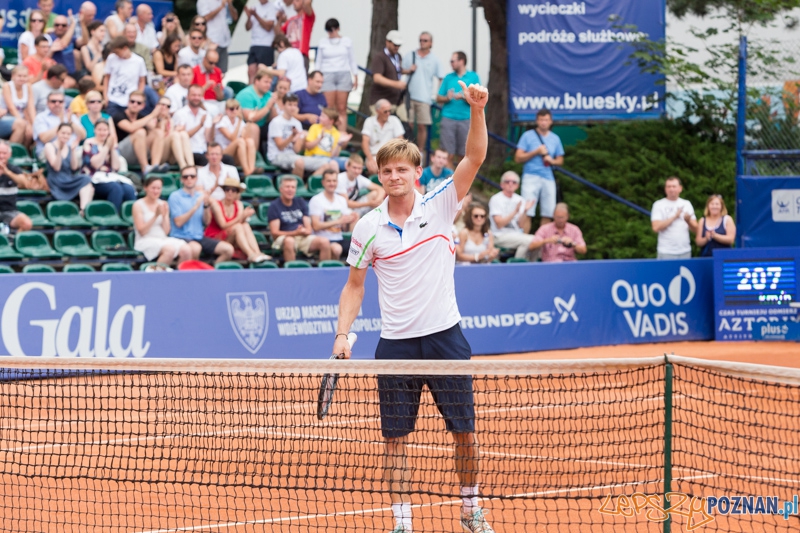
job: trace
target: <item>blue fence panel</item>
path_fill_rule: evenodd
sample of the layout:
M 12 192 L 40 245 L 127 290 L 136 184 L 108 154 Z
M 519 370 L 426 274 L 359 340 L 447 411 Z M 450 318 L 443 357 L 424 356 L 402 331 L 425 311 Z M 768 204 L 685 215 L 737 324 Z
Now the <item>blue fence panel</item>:
M 339 295 L 348 275 L 347 269 L 288 270 L 275 271 L 151 273 L 89 273 L 3 276 L 0 280 L 2 355 L 80 357 L 311 358 L 329 357 L 336 325 Z M 527 264 L 456 267 L 456 285 L 464 332 L 476 355 L 645 342 L 712 339 L 713 333 L 712 260 L 697 259 L 681 261 L 592 261 L 563 264 Z M 375 275 L 368 273 L 364 305 L 352 329 L 360 335 L 353 357 L 372 358 L 381 327 Z
M 800 177 L 781 177 L 737 176 L 737 244 L 743 248 L 762 247 L 795 246 L 800 245 Z

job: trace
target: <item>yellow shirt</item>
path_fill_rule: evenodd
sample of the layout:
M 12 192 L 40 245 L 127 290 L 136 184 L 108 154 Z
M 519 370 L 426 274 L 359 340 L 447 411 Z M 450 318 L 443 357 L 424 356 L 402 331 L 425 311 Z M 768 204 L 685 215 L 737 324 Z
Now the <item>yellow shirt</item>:
M 69 107 L 70 111 L 75 115 L 79 116 L 79 117 L 88 113 L 88 107 L 86 103 L 84 95 L 77 95 L 72 101 Z
M 305 141 L 314 141 L 322 136 L 321 140 L 314 149 L 305 151 L 305 156 L 320 156 L 331 157 L 334 148 L 338 145 L 340 134 L 337 128 L 333 127 L 329 130 L 324 130 L 320 124 L 312 124 Z

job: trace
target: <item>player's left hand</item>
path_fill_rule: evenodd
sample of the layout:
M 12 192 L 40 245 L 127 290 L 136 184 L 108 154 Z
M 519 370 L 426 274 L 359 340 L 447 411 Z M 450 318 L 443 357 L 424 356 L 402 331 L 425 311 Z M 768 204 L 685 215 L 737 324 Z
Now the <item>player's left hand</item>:
M 465 83 L 459 80 L 458 82 L 462 89 L 463 99 L 472 107 L 483 109 L 488 102 L 488 89 L 478 84 L 471 84 L 468 88 Z

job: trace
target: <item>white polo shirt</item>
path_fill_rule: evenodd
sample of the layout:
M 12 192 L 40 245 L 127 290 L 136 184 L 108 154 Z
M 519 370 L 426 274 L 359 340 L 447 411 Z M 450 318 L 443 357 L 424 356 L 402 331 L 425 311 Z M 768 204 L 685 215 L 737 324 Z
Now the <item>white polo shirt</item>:
M 381 205 L 367 214 L 357 223 L 352 235 L 350 250 L 347 261 L 353 267 L 364 269 L 371 261 L 378 280 L 382 325 L 381 337 L 388 339 L 415 338 L 443 331 L 459 323 L 461 318 L 456 301 L 454 283 L 455 249 L 451 230 L 454 218 L 460 207 L 452 177 L 424 196 L 415 191 L 415 202 L 412 212 L 401 231 L 388 219 L 388 196 Z
M 204 154 L 207 149 L 207 143 L 205 130 L 212 127 L 212 122 L 210 114 L 201 108 L 196 115 L 193 113 L 189 105 L 185 105 L 174 114 L 173 119 L 173 125 L 184 125 L 187 131 L 194 129 L 202 120 L 204 125 L 196 131 L 194 135 L 190 138 L 190 145 L 193 153 Z

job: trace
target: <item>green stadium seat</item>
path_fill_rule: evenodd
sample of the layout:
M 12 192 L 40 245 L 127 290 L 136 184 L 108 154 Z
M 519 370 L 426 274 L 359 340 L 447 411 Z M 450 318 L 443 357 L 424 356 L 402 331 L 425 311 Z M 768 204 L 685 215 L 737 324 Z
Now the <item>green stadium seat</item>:
M 338 267 L 343 267 L 347 266 L 344 262 L 337 260 L 323 260 L 319 262 L 318 266 L 323 268 Z
M 73 98 L 77 97 L 80 93 L 77 89 L 65 89 L 65 96 L 67 96 Z
M 268 228 L 269 223 L 268 218 L 268 213 L 269 207 L 271 202 L 264 202 L 259 205 L 258 210 L 259 218 L 265 222 Z
M 317 175 L 309 177 L 308 189 L 311 194 L 315 195 L 324 190 L 322 184 L 322 176 L 315 176 Z
M 121 207 L 121 211 L 120 214 L 121 218 L 125 221 L 127 226 L 133 226 L 133 222 L 132 209 L 135 200 L 131 200 L 123 203 Z
M 382 182 L 381 184 L 378 174 L 374 174 L 369 177 L 369 178 L 372 182 L 379 186 L 382 186 Z
M 147 176 L 148 177 L 156 175 L 161 177 L 163 186 L 162 189 L 161 198 L 166 200 L 172 192 L 177 191 L 180 187 L 179 178 L 180 177 L 173 173 L 169 173 L 161 174 L 152 173 Z
M 68 264 L 63 267 L 63 272 L 95 272 L 95 269 L 91 265 L 85 264 Z
M 248 197 L 274 199 L 279 197 L 281 193 L 276 189 L 271 177 L 264 175 L 252 175 L 245 178 L 246 192 L 248 193 Z
M 129 249 L 133 250 L 135 245 L 135 232 L 131 230 L 128 234 L 127 239 Z
M 119 231 L 109 230 L 99 230 L 92 233 L 91 238 L 91 245 L 93 249 L 102 255 L 110 257 L 138 257 L 140 253 L 134 250 L 127 244 Z
M 107 263 L 102 265 L 101 271 L 106 272 L 129 272 L 133 271 L 132 265 L 125 263 Z
M 307 261 L 303 260 L 295 260 L 291 261 L 287 261 L 284 265 L 285 268 L 312 268 L 312 264 Z
M 270 243 L 266 236 L 262 232 L 258 231 L 254 231 L 254 236 L 259 246 L 259 249 L 263 251 L 270 249 Z
M 267 224 L 266 220 L 262 219 L 259 214 L 259 208 L 254 208 L 256 212 L 254 216 L 252 216 L 248 222 L 252 229 L 262 230 L 266 228 Z M 245 207 L 254 207 L 247 202 L 243 202 Z
M 242 90 L 247 87 L 247 84 L 243 82 L 235 81 L 230 81 L 226 84 L 234 93 L 234 97 Z
M 103 200 L 94 200 L 87 205 L 85 211 L 85 217 L 93 226 L 110 227 L 124 227 L 128 225 L 117 213 L 116 207 L 111 202 Z
M 266 261 L 258 263 L 251 263 L 249 266 L 250 269 L 275 269 L 279 268 L 277 264 L 271 261 Z
M 46 218 L 38 202 L 18 200 L 16 204 L 18 210 L 28 216 L 31 220 L 34 227 L 51 228 L 55 225 Z
M 15 47 L 8 46 L 4 46 L 3 49 L 5 57 L 4 64 L 9 65 L 14 65 L 18 64 L 18 49 L 14 46 Z
M 12 248 L 6 235 L 0 233 L 0 260 L 15 260 L 22 259 L 24 256 L 16 251 Z M 16 236 L 18 241 L 21 234 L 22 236 L 25 233 L 21 233 Z
M 0 265 L 0 274 L 12 274 L 16 272 L 10 267 L 11 266 L 6 265 Z
M 37 231 L 28 231 L 16 235 L 15 244 L 17 251 L 27 257 L 41 259 L 57 259 L 63 256 L 52 248 L 44 234 Z
M 57 226 L 62 227 L 91 227 L 91 224 L 81 216 L 77 205 L 69 201 L 52 201 L 47 204 L 47 218 Z
M 34 164 L 35 160 L 30 154 L 25 146 L 17 143 L 11 143 L 12 153 L 8 164 L 23 167 L 30 167 Z
M 283 174 L 277 178 L 277 184 L 279 189 L 281 183 L 283 179 L 287 179 L 291 178 L 296 180 L 297 186 L 296 196 L 302 198 L 310 199 L 313 195 L 306 187 L 301 177 L 291 174 Z
M 511 257 L 505 262 L 510 263 L 527 263 L 528 261 L 527 259 L 523 258 Z
M 22 273 L 55 273 L 56 271 L 52 266 L 44 264 L 28 264 L 23 267 Z
M 101 254 L 90 247 L 83 233 L 73 230 L 63 230 L 55 232 L 53 239 L 55 249 L 62 254 L 72 257 L 84 257 L 95 258 L 100 257 Z
M 215 270 L 239 270 L 243 269 L 242 265 L 236 262 L 232 261 L 226 261 L 220 262 L 215 264 Z
M 268 163 L 260 152 L 256 150 L 256 158 L 255 167 L 260 170 L 264 173 L 268 173 L 273 174 L 278 172 L 278 168 Z

